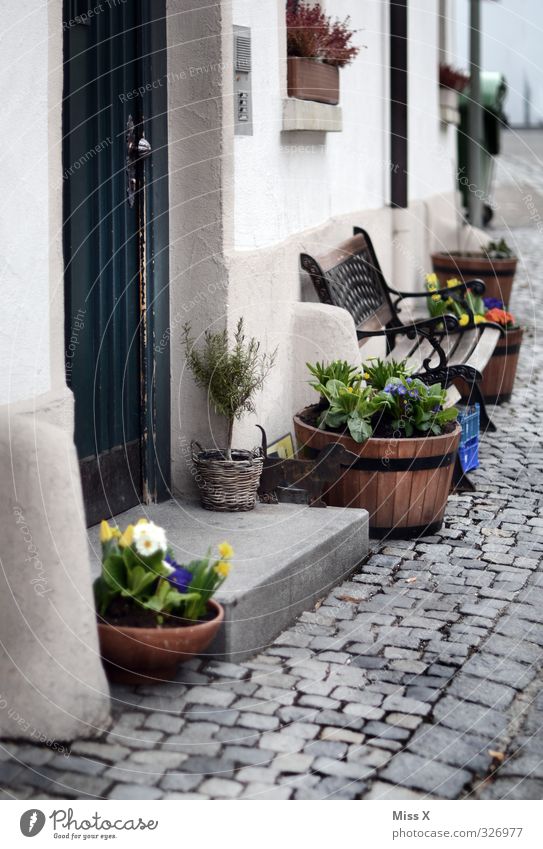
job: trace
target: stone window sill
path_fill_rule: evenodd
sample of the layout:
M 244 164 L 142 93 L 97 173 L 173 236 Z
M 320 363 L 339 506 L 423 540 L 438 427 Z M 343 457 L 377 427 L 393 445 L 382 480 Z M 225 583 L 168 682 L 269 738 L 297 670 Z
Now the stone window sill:
M 299 131 L 338 132 L 342 131 L 342 110 L 340 106 L 325 104 L 313 101 L 290 98 L 283 99 L 283 115 L 282 128 L 283 132 Z

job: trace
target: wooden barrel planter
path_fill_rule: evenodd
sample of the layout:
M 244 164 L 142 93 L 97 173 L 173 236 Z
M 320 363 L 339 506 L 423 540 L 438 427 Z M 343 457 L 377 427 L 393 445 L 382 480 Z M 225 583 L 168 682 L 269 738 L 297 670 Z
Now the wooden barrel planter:
M 476 279 L 483 279 L 486 288 L 485 296 L 502 300 L 506 308 L 508 307 L 518 258 L 500 259 L 488 259 L 483 256 L 452 254 L 443 252 L 432 254 L 433 269 L 437 276 L 441 287 L 445 287 L 448 280 L 455 277 L 465 281 Z
M 399 538 L 404 539 L 434 534 L 442 525 L 461 433 L 459 425 L 450 433 L 437 436 L 414 438 L 372 438 L 361 444 L 346 436 L 315 428 L 296 415 L 294 425 L 299 449 L 310 453 L 321 450 L 329 444 L 337 442 L 360 458 L 352 467 L 346 467 L 340 479 L 332 482 L 324 498 L 330 506 L 363 508 L 369 511 L 370 536 L 378 538 Z
M 518 328 L 508 331 L 499 340 L 491 358 L 482 372 L 483 378 L 479 385 L 487 403 L 492 404 L 500 404 L 510 400 L 513 391 L 517 370 L 519 354 L 523 336 L 523 328 Z M 460 380 L 455 382 L 464 399 L 469 396 L 469 390 L 465 382 Z

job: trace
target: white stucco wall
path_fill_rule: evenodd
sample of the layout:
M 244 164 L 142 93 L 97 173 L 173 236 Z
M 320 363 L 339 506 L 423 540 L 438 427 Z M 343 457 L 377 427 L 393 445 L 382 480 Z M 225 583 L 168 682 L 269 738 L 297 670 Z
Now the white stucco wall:
M 286 41 L 283 0 L 233 0 L 233 23 L 251 28 L 253 61 L 253 136 L 236 136 L 234 148 L 235 198 L 235 248 L 241 250 L 262 247 L 279 242 L 296 233 L 325 223 L 334 216 L 355 210 L 377 208 L 384 206 L 389 177 L 387 122 L 387 101 L 383 98 L 387 75 L 383 60 L 387 37 L 383 30 L 386 7 L 380 0 L 365 0 L 356 4 L 349 0 L 338 0 L 329 6 L 331 13 L 341 18 L 350 14 L 353 28 L 358 29 L 356 43 L 363 46 L 356 62 L 341 71 L 341 104 L 343 111 L 343 131 L 339 133 L 282 132 L 282 101 L 286 94 Z
M 2 190 L 0 201 L 0 289 L 2 305 L 2 321 L 0 333 L 0 403 L 14 402 L 47 392 L 51 387 L 49 306 L 50 292 L 49 211 L 48 60 L 48 6 L 40 0 L 20 0 L 5 10 L 0 27 L 0 119 Z

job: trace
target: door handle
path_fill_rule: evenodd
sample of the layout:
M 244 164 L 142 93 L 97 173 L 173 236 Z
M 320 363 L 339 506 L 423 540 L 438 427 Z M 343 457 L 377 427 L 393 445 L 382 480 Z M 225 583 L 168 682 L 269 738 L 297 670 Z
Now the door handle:
M 133 140 L 128 142 L 128 156 L 135 160 L 146 158 L 152 153 L 152 147 L 148 140 L 144 136 L 137 141 Z
M 127 194 L 129 206 L 132 208 L 135 202 L 135 197 L 137 190 L 137 163 L 149 157 L 152 152 L 151 143 L 142 135 L 138 141 L 136 134 L 136 130 L 132 116 L 129 115 L 126 127 L 126 152 Z

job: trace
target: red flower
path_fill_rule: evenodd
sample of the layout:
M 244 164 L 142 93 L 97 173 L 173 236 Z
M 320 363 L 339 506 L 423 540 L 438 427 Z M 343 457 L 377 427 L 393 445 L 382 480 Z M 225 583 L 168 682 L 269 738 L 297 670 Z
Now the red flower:
M 485 318 L 487 321 L 503 325 L 515 324 L 515 320 L 512 314 L 502 309 L 494 308 L 487 311 L 485 315 Z

